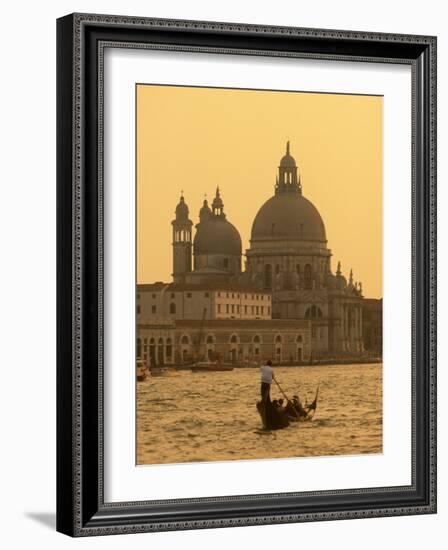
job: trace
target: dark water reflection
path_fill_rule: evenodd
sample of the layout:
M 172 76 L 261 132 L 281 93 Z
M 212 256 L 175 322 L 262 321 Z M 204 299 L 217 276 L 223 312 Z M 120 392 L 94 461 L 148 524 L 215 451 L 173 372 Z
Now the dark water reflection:
M 382 453 L 382 364 L 370 365 L 343 365 L 275 368 L 276 376 L 289 397 L 298 392 L 303 401 L 313 399 L 316 387 L 320 383 L 319 403 L 313 422 L 294 424 L 283 430 L 264 432 L 255 405 L 259 397 L 259 369 L 238 369 L 228 372 L 194 373 L 187 371 L 180 372 L 178 376 L 150 378 L 137 384 L 137 464 L 152 464 L 206 461 L 375 453 Z M 271 391 L 272 398 L 282 397 L 274 385 Z

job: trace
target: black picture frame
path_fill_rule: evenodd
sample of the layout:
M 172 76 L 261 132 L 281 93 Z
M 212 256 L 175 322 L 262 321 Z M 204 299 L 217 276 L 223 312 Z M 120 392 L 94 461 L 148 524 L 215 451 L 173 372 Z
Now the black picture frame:
M 182 529 L 189 529 L 431 513 L 436 513 L 436 37 L 222 23 L 86 14 L 72 14 L 57 20 L 57 379 L 57 530 L 70 536 L 84 536 Z M 323 59 L 408 64 L 412 67 L 412 198 L 413 233 L 412 238 L 412 416 L 412 485 L 405 486 L 296 493 L 250 495 L 182 500 L 104 503 L 103 480 L 102 416 L 103 390 L 103 270 L 102 103 L 102 56 L 106 44 L 137 48 L 142 45 L 182 50 Z

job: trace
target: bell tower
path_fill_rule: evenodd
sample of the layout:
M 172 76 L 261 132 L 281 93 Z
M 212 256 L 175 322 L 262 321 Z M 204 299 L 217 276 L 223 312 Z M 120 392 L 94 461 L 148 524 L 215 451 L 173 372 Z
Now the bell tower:
M 189 218 L 189 210 L 182 193 L 178 204 L 175 211 L 175 218 L 172 222 L 173 232 L 173 240 L 172 244 L 173 248 L 173 282 L 178 283 L 184 282 L 186 273 L 191 272 L 192 262 L 192 222 Z

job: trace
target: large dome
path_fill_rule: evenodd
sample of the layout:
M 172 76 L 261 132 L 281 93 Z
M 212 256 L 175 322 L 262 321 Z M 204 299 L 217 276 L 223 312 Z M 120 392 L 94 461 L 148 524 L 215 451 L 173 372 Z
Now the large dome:
M 298 193 L 285 193 L 277 194 L 264 203 L 257 214 L 252 225 L 251 241 L 262 240 L 279 240 L 283 239 L 290 240 L 308 240 L 313 241 L 326 242 L 326 236 L 325 227 L 319 212 L 311 202 Z
M 220 217 L 211 217 L 210 219 L 198 224 L 193 244 L 195 255 L 241 255 L 242 251 L 242 245 L 241 238 L 237 229 L 229 222 L 225 219 Z

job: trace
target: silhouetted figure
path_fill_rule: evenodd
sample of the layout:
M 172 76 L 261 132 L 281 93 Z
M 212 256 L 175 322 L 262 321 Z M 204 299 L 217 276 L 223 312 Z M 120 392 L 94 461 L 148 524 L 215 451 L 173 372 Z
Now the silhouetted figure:
M 271 403 L 270 396 L 270 391 L 271 385 L 275 378 L 274 373 L 272 367 L 272 361 L 268 360 L 265 365 L 260 368 L 261 380 L 261 398 L 263 404 Z

